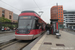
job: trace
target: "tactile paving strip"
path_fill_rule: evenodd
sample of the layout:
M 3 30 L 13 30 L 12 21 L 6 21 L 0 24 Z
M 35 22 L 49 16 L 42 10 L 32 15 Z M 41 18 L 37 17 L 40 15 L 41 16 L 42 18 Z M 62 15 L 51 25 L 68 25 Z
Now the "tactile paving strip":
M 66 46 L 63 44 L 56 44 L 56 46 Z
M 45 43 L 43 44 L 52 45 L 52 43 L 48 42 L 43 42 Z

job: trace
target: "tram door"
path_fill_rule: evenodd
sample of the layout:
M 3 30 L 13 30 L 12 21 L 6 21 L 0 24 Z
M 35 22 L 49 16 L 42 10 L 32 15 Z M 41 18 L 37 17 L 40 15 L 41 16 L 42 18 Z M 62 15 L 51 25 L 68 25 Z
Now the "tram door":
M 39 24 L 38 20 L 39 19 L 35 20 L 35 34 L 39 34 Z

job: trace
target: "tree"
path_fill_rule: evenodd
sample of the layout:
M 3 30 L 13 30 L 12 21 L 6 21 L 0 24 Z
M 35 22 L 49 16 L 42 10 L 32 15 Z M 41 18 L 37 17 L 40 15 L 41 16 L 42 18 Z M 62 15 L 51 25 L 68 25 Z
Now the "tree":
M 12 21 L 8 19 L 3 17 L 0 17 L 0 22 L 10 22 Z

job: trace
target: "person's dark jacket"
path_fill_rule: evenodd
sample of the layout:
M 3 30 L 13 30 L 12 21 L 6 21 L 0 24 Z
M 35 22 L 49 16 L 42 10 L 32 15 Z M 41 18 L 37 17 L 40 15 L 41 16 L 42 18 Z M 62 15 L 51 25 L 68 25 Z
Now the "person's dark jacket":
M 50 26 L 48 25 L 46 25 L 46 30 L 50 30 Z

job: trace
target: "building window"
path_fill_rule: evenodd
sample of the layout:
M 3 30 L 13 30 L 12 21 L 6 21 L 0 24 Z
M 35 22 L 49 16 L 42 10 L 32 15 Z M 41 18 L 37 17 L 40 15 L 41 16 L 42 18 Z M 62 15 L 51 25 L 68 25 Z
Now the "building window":
M 74 16 L 72 15 L 67 15 L 70 16 Z
M 61 11 L 61 13 L 62 13 L 62 12 Z
M 66 16 L 68 15 L 63 15 Z
M 61 10 L 62 10 L 62 9 L 61 8 Z
M 61 6 L 61 8 L 62 8 L 62 7 Z
M 2 17 L 5 17 L 5 10 L 2 10 Z
M 59 10 L 60 10 L 60 9 L 59 8 Z
M 60 14 L 59 13 L 59 15 L 60 15 Z
M 5 13 L 5 10 L 2 10 L 2 13 Z
M 4 13 L 3 15 L 2 13 L 2 17 L 5 17 Z
M 62 15 L 62 14 L 61 13 L 61 15 Z
M 59 13 L 60 13 L 60 12 L 59 11 Z
M 9 15 L 9 19 L 11 19 L 11 15 Z
M 60 18 L 60 17 L 59 16 L 59 18 Z

